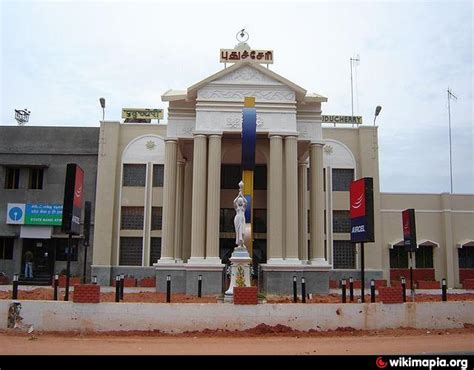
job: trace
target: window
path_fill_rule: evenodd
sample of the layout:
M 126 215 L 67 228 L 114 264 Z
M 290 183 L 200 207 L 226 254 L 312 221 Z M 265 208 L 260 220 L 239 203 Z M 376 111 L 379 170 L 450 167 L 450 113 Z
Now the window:
M 15 167 L 6 167 L 5 170 L 5 183 L 4 185 L 5 189 L 18 189 L 19 187 L 20 169 Z
M 43 187 L 43 168 L 30 168 L 29 173 L 29 189 L 42 189 Z
M 151 230 L 161 230 L 162 228 L 162 207 L 152 207 Z
M 141 187 L 145 186 L 146 180 L 146 164 L 123 164 L 123 186 L 134 186 Z
M 232 208 L 223 208 L 221 209 L 220 210 L 220 232 L 235 232 L 234 223 L 235 210 Z
M 121 229 L 139 230 L 143 229 L 144 221 L 144 207 L 121 207 Z
M 60 239 L 56 239 L 56 261 L 67 261 L 68 245 L 69 242 L 67 238 L 62 238 Z M 71 253 L 71 261 L 77 261 L 78 259 L 78 246 L 77 248 L 78 240 L 76 239 L 72 239 L 71 246 L 72 246 Z
M 238 183 L 242 180 L 242 176 L 241 172 L 240 165 L 223 165 L 221 168 L 221 189 L 238 189 Z
M 139 237 L 120 237 L 120 244 L 119 265 L 134 266 L 142 266 L 142 256 L 143 242 L 143 238 Z
M 265 209 L 254 209 L 253 212 L 253 224 L 254 228 L 253 232 L 256 233 L 266 233 L 267 231 L 267 210 Z
M 150 250 L 150 266 L 151 266 L 159 260 L 161 256 L 161 238 L 156 237 L 152 237 L 151 239 Z
M 350 185 L 354 178 L 354 170 L 352 169 L 333 169 L 332 172 L 333 187 L 333 191 L 349 191 Z
M 356 256 L 356 252 L 354 243 L 347 241 L 334 241 L 333 248 L 333 264 L 335 269 L 354 269 L 355 267 Z
M 466 247 L 461 248 L 458 249 L 459 267 L 460 268 L 474 268 L 474 247 Z
M 403 245 L 395 245 L 394 244 L 393 249 L 390 249 L 390 268 L 408 268 L 408 252 L 406 252 Z
M 433 245 L 420 245 L 416 251 L 415 254 L 416 264 L 416 268 L 433 268 Z
M 153 182 L 152 186 L 155 187 L 163 187 L 164 179 L 164 165 L 162 164 L 154 164 L 153 167 Z
M 337 210 L 339 211 L 333 211 L 333 232 L 336 233 L 350 233 L 351 231 L 349 213 L 349 211 L 341 210 Z
M 9 260 L 13 259 L 13 254 L 14 238 L 0 238 L 0 260 Z
M 267 166 L 265 165 L 257 165 L 255 166 L 254 175 L 254 189 L 257 190 L 267 190 Z

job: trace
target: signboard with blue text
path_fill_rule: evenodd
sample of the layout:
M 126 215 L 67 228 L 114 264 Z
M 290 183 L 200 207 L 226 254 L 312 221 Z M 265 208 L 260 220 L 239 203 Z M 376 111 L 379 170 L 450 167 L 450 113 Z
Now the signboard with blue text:
M 62 204 L 30 204 L 8 203 L 7 210 L 7 224 L 31 225 L 52 226 L 61 226 L 63 206 Z

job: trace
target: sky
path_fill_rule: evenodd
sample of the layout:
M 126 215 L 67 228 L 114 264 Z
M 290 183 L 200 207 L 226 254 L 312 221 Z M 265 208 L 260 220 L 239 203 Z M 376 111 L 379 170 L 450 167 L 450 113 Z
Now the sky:
M 473 99 L 473 26 L 474 10 L 472 1 L 257 1 L 241 0 L 237 2 L 163 1 L 0 1 L 0 125 L 15 125 L 14 110 L 26 108 L 31 111 L 29 126 L 98 126 L 103 116 L 98 97 L 106 97 L 106 120 L 119 120 L 124 107 L 166 108 L 168 104 L 161 101 L 161 95 L 170 88 L 183 90 L 223 68 L 219 61 L 219 48 L 233 48 L 237 42 L 234 35 L 244 27 L 250 35 L 248 43 L 253 49 L 274 49 L 273 71 L 308 90 L 328 97 L 328 102 L 323 104 L 323 114 L 351 114 L 350 58 L 359 55 L 360 62 L 353 67 L 354 89 L 354 114 L 362 115 L 366 125 L 372 125 L 375 107 L 381 104 L 382 110 L 377 119 L 379 130 L 379 159 L 381 192 L 441 193 L 450 191 L 449 134 L 447 92 L 448 86 L 459 99 L 451 102 L 453 185 L 454 193 L 474 193 Z

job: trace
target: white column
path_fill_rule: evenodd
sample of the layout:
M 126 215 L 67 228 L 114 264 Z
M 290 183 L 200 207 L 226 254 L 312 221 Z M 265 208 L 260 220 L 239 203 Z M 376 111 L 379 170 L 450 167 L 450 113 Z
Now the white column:
M 174 255 L 176 262 L 182 262 L 183 230 L 183 212 L 184 190 L 184 182 L 185 160 L 178 160 L 177 165 L 177 182 L 176 209 L 175 232 L 175 238 Z
M 283 242 L 282 238 L 283 234 L 283 194 L 282 190 L 283 174 L 283 168 L 282 163 L 283 159 L 282 142 L 282 136 L 278 135 L 270 135 L 270 153 L 269 176 L 269 183 L 268 181 L 269 193 L 267 206 L 268 224 L 267 238 L 268 252 L 268 263 L 283 263 Z
M 307 236 L 308 232 L 307 223 L 307 165 L 306 161 L 300 161 L 298 164 L 298 230 L 299 252 L 299 256 L 300 260 L 304 261 L 308 261 L 308 241 Z
M 176 178 L 177 145 L 177 140 L 165 140 L 165 155 L 164 178 L 163 201 L 163 216 L 161 259 L 157 261 L 165 263 L 174 262 L 174 245 L 175 227 Z
M 206 262 L 216 263 L 220 264 L 221 260 L 219 256 L 219 230 L 220 208 L 220 189 L 221 155 L 221 135 L 210 135 L 209 138 L 208 174 L 207 191 L 207 214 L 206 237 Z
M 324 201 L 323 178 L 323 143 L 310 143 L 310 168 L 311 178 L 310 201 L 310 229 L 311 263 L 318 266 L 325 267 L 329 266 L 324 255 Z
M 193 165 L 193 177 L 192 200 L 192 213 L 191 236 L 191 256 L 187 263 L 200 263 L 204 262 L 205 252 L 206 213 L 206 205 L 207 161 L 207 139 L 205 135 L 199 134 L 194 136 Z
M 285 258 L 286 262 L 290 262 L 299 263 L 298 252 L 298 188 L 297 183 L 298 179 L 297 160 L 297 140 L 296 136 L 285 136 L 285 183 L 286 187 L 285 192 L 285 243 Z

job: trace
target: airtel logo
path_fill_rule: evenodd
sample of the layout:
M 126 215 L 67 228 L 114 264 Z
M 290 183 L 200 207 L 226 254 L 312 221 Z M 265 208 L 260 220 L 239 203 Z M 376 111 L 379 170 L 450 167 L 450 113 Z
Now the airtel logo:
M 76 189 L 75 193 L 75 197 L 78 198 L 82 197 L 81 196 L 82 190 L 82 185 L 77 189 Z

